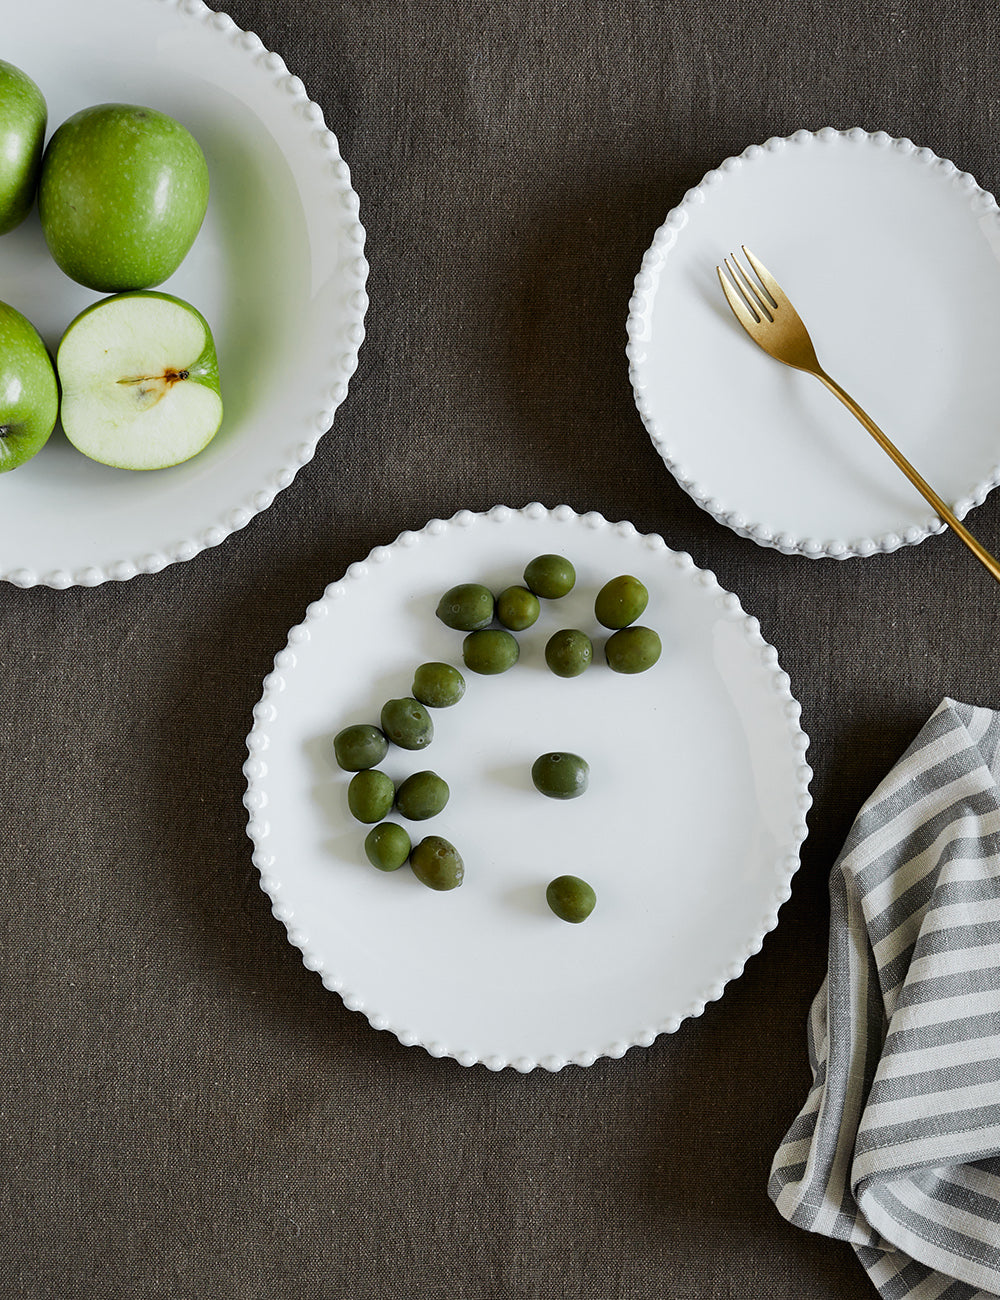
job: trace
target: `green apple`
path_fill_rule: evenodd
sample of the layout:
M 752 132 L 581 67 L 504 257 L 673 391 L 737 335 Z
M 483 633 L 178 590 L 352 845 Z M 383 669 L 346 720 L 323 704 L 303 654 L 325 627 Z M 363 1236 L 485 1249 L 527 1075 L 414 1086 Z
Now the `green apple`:
M 0 302 L 0 473 L 15 469 L 36 454 L 49 438 L 57 419 L 59 403 L 56 375 L 49 353 L 35 327 L 17 309 Z
M 163 282 L 177 269 L 192 245 L 205 216 L 209 191 L 209 169 L 199 144 L 180 122 L 152 108 L 113 103 L 89 107 L 68 118 L 53 134 L 43 156 L 39 186 L 39 216 L 47 244 L 57 264 L 69 277 L 90 288 L 107 293 L 148 288 Z
M 32 207 L 36 192 L 47 121 L 47 109 L 45 99 L 34 81 L 14 65 L 0 59 L 0 234 L 5 234 L 21 223 Z
M 183 462 L 203 449 L 218 431 L 223 413 L 215 346 L 208 323 L 192 305 L 164 292 L 134 291 L 105 298 L 82 311 L 68 327 L 57 350 L 56 365 L 62 390 L 61 421 L 68 440 L 89 458 L 114 467 L 137 470 L 164 468 Z

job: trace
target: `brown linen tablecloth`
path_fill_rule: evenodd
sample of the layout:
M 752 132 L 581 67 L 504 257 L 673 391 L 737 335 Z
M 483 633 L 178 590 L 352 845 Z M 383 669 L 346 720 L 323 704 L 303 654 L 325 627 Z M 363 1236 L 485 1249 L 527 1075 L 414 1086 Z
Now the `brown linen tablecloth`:
M 997 708 L 997 589 L 950 535 L 886 556 L 840 563 L 787 557 L 737 537 L 695 506 L 666 472 L 635 411 L 624 354 L 627 305 L 642 254 L 667 212 L 708 169 L 748 144 L 803 128 L 864 126 L 926 144 L 996 191 L 1000 23 L 985 7 L 964 3 L 775 4 L 591 2 L 232 0 L 228 12 L 298 73 L 337 134 L 359 195 L 371 267 L 366 338 L 347 399 L 314 458 L 269 510 L 217 548 L 159 574 L 90 589 L 0 588 L 4 657 L 0 736 L 0 989 L 0 1295 L 38 1300 L 170 1297 L 216 1300 L 506 1300 L 691 1298 L 848 1300 L 873 1294 L 849 1247 L 788 1226 L 767 1197 L 769 1163 L 809 1084 L 802 1026 L 826 964 L 828 873 L 856 812 L 944 694 Z M 629 520 L 713 570 L 760 620 L 801 701 L 814 773 L 810 836 L 779 926 L 720 1001 L 647 1049 L 554 1074 L 466 1069 L 374 1031 L 304 968 L 257 886 L 242 809 L 244 742 L 265 673 L 308 603 L 373 546 L 440 515 L 538 501 Z M 1000 546 L 1000 498 L 974 512 L 978 535 Z

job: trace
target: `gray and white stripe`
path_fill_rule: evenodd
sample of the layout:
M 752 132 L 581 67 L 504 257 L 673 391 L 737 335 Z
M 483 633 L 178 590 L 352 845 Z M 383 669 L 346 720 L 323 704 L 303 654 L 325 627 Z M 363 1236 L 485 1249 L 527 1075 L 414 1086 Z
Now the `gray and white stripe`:
M 795 1225 L 850 1242 L 884 1300 L 986 1300 L 1000 1292 L 1000 713 L 945 699 L 857 817 L 830 878 L 831 920 L 828 974 L 812 1005 L 807 1034 L 813 1088 L 773 1161 L 769 1191 L 781 1214 Z

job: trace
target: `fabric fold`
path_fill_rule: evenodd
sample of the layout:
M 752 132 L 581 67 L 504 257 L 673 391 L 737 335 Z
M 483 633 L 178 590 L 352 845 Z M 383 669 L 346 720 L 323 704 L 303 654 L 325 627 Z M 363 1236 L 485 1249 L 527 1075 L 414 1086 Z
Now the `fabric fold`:
M 831 914 L 828 971 L 811 1009 L 806 1033 L 813 1087 L 774 1158 L 768 1190 L 780 1213 L 797 1226 L 850 1242 L 884 1300 L 983 1300 L 1000 1295 L 1000 727 L 1000 713 L 945 699 L 859 813 L 830 877 Z

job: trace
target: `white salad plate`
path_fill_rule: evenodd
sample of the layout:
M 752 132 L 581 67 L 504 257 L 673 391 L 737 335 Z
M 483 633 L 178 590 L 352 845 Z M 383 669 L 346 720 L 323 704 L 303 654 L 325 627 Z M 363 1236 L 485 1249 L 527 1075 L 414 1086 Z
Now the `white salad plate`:
M 59 428 L 32 461 L 0 477 L 0 576 L 22 587 L 92 585 L 159 570 L 217 544 L 268 506 L 310 458 L 344 398 L 363 336 L 367 269 L 359 205 L 335 138 L 299 79 L 253 35 L 196 0 L 34 0 L 5 14 L 3 56 L 34 78 L 49 103 L 49 133 L 74 112 L 91 104 L 114 101 L 147 104 L 178 118 L 194 133 L 209 161 L 211 192 L 206 220 L 185 262 L 161 288 L 193 303 L 208 319 L 216 341 L 225 414 L 222 428 L 206 450 L 181 466 L 143 473 L 111 469 L 88 460 L 70 445 Z M 72 317 L 102 296 L 74 283 L 57 268 L 47 252 L 35 209 L 21 226 L 0 241 L 0 297 L 27 315 L 53 351 Z
M 798 864 L 809 804 L 807 742 L 787 677 L 757 623 L 709 572 L 632 525 L 538 505 L 459 513 L 376 548 L 310 605 L 267 676 L 248 739 L 246 807 L 254 860 L 275 912 L 309 968 L 375 1027 L 465 1065 L 553 1070 L 619 1056 L 700 1014 L 742 970 L 774 925 Z M 544 602 L 539 622 L 519 636 L 520 660 L 503 675 L 484 677 L 466 671 L 467 691 L 459 704 L 432 712 L 435 732 L 431 746 L 414 754 L 391 746 L 382 767 L 395 781 L 429 767 L 450 783 L 450 801 L 437 818 L 406 824 L 414 842 L 432 832 L 454 843 L 465 862 L 464 883 L 450 892 L 433 892 L 408 867 L 386 874 L 369 865 L 363 847 L 367 830 L 347 810 L 349 779 L 334 761 L 333 736 L 352 722 L 377 722 L 384 701 L 410 694 L 414 669 L 427 660 L 462 665 L 462 637 L 434 615 L 440 595 L 457 582 L 481 581 L 495 591 L 520 582 L 528 560 L 547 553 L 564 554 L 577 568 L 576 587 L 564 599 Z M 592 602 L 600 585 L 623 572 L 637 576 L 651 593 L 642 623 L 660 632 L 664 650 L 655 667 L 630 677 L 607 667 Z M 573 801 L 550 800 L 534 790 L 529 773 L 536 756 L 555 749 L 580 754 L 590 765 L 589 789 Z M 595 642 L 595 661 L 579 678 L 556 678 L 544 664 L 544 644 L 553 631 L 568 626 L 586 630 Z M 583 924 L 567 924 L 548 910 L 544 893 L 551 878 L 568 873 L 588 879 L 598 896 L 596 909 Z
M 823 129 L 753 146 L 709 173 L 666 218 L 643 259 L 630 304 L 627 351 L 636 403 L 652 440 L 677 481 L 704 509 L 736 532 L 786 553 L 843 558 L 889 551 L 942 530 L 943 524 L 871 437 L 816 379 L 773 361 L 744 334 L 722 295 L 715 267 L 745 244 L 767 266 L 801 313 L 825 369 L 854 397 L 961 518 L 1000 481 L 1000 217 L 995 199 L 952 163 L 887 134 Z

